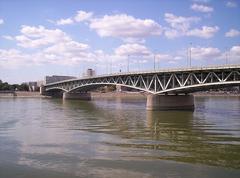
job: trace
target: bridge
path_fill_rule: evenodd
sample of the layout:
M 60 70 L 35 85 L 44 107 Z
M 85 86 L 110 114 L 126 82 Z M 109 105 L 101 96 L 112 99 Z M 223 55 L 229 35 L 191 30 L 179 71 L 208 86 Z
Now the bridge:
M 63 98 L 66 99 L 74 99 L 72 98 L 84 99 L 88 98 L 85 92 L 87 92 L 102 86 L 115 85 L 123 86 L 143 91 L 147 93 L 147 109 L 151 110 L 162 109 L 194 109 L 194 100 L 193 96 L 188 94 L 198 91 L 208 90 L 214 88 L 219 88 L 231 86 L 240 86 L 240 65 L 231 65 L 229 66 L 201 67 L 195 67 L 180 69 L 171 69 L 148 71 L 138 72 L 116 73 L 105 75 L 66 80 L 45 85 L 41 89 L 41 94 L 49 94 L 51 95 L 58 91 L 63 91 Z

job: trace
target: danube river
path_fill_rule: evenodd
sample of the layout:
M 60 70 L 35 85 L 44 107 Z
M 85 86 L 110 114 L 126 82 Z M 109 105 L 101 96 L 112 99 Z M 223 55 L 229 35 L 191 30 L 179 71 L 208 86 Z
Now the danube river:
M 60 99 L 20 98 L 0 98 L 0 178 L 52 178 L 95 177 L 163 177 L 176 178 L 215 177 L 219 178 L 223 177 L 240 178 L 240 97 L 210 97 L 200 96 L 195 98 L 195 112 L 164 111 L 158 112 L 145 111 L 146 104 L 144 100 L 125 100 L 121 99 L 85 101 L 64 101 Z

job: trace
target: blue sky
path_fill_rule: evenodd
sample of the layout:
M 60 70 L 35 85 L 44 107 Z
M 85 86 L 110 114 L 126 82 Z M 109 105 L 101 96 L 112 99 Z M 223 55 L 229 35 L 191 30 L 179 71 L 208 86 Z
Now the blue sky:
M 54 0 L 50 1 L 44 0 L 40 1 L 20 0 L 0 0 L 0 79 L 12 83 L 18 83 L 38 80 L 42 80 L 45 75 L 68 75 L 81 76 L 87 68 L 93 68 L 99 74 L 127 71 L 127 61 L 130 61 L 130 71 L 145 70 L 151 70 L 154 66 L 155 57 L 155 69 L 185 67 L 189 66 L 190 50 L 191 52 L 192 66 L 202 66 L 232 64 L 240 64 L 240 1 L 236 0 L 173 0 L 169 1 L 159 0 L 124 0 L 120 1 L 108 0 Z

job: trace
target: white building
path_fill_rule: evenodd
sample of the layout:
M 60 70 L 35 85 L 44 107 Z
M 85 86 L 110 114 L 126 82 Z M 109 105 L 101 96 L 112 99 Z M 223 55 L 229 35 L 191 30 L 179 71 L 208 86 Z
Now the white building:
M 65 80 L 76 79 L 76 77 L 72 76 L 62 76 L 54 75 L 52 76 L 46 76 L 44 80 L 44 84 L 47 84 L 61 81 Z

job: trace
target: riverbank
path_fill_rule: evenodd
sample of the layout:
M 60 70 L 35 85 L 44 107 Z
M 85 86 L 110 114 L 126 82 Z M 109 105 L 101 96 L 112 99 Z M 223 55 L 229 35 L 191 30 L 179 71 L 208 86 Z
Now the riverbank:
M 0 98 L 16 97 L 21 98 L 47 98 L 48 96 L 39 95 L 41 94 L 39 92 L 35 92 L 21 91 L 15 91 L 17 92 L 2 93 L 0 93 Z
M 109 92 L 105 93 L 95 92 L 91 92 L 91 98 L 94 99 L 106 98 L 107 99 L 113 98 L 134 99 L 145 99 L 147 95 L 147 93 L 141 92 Z M 49 96 L 44 96 L 39 94 L 41 93 L 37 92 L 33 92 L 17 91 L 18 92 L 6 93 L 0 93 L 0 98 L 10 97 L 27 98 L 52 98 Z M 223 93 L 219 92 L 196 92 L 198 93 L 193 93 L 194 96 L 239 96 L 240 98 L 240 93 L 231 93 L 227 92 Z

